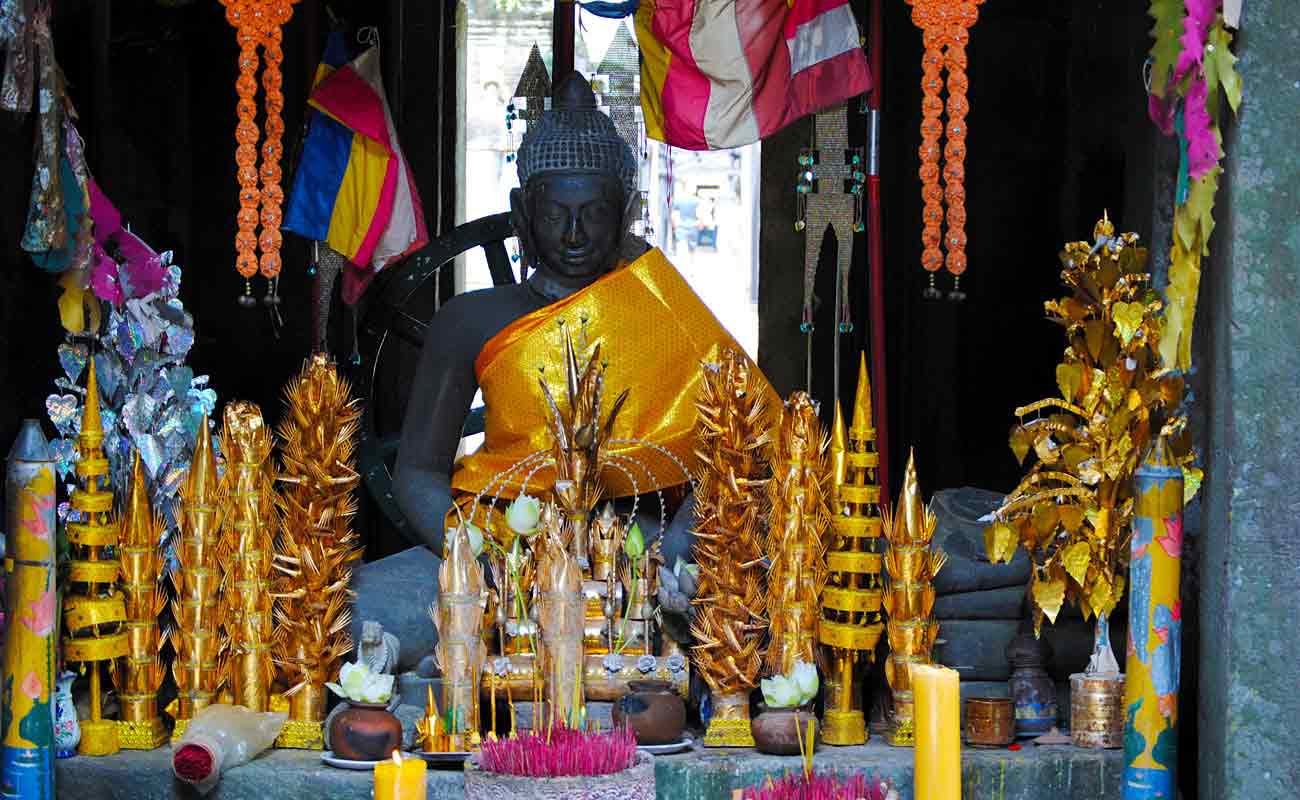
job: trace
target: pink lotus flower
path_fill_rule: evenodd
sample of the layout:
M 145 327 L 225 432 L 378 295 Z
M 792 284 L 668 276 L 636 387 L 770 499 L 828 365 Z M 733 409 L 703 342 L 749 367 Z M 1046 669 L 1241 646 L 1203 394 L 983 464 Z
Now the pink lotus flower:
M 44 688 L 39 676 L 34 672 L 29 672 L 23 680 L 21 686 L 22 691 L 30 700 L 35 701 L 39 700 L 43 692 Z
M 24 612 L 20 618 L 21 622 L 37 637 L 47 637 L 53 629 L 55 609 L 55 599 L 53 590 L 48 590 L 35 601 L 28 603 L 30 612 Z
M 50 496 L 42 496 L 38 494 L 33 494 L 31 503 L 23 509 L 21 524 L 36 538 L 42 541 L 49 541 L 51 533 L 51 526 L 47 525 L 48 513 L 54 504 L 54 498 Z
M 1168 556 L 1175 559 L 1180 558 L 1183 538 L 1183 524 L 1181 515 L 1175 515 L 1163 520 L 1166 531 L 1166 536 L 1157 537 L 1157 541 Z

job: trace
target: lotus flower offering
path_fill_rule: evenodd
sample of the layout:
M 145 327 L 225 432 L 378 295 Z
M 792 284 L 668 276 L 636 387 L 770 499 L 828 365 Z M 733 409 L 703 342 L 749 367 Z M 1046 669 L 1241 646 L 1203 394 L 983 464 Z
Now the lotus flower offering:
M 327 682 L 326 686 L 339 697 L 356 703 L 375 704 L 386 704 L 391 698 L 394 686 L 395 676 L 389 674 L 373 673 L 365 663 L 344 663 L 340 669 L 338 683 Z

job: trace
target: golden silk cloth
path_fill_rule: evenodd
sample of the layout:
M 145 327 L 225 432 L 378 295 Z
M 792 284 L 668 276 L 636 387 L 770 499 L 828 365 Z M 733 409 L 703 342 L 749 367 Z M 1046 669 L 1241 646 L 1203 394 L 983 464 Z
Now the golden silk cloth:
M 500 476 L 526 457 L 552 447 L 546 416 L 549 409 L 537 378 L 544 377 L 561 410 L 565 410 L 564 332 L 571 334 L 581 367 L 595 343 L 601 346 L 601 359 L 608 363 L 604 379 L 603 414 L 625 388 L 631 390 L 614 426 L 613 440 L 640 440 L 665 449 L 693 473 L 698 469 L 695 447 L 696 400 L 703 362 L 716 363 L 725 347 L 744 352 L 658 248 L 604 276 L 586 288 L 517 320 L 486 343 L 474 365 L 486 406 L 485 439 L 479 450 L 460 459 L 452 470 L 452 489 L 463 494 L 514 497 L 531 467 L 517 470 L 503 487 Z M 682 484 L 689 478 L 673 460 L 649 445 L 613 443 L 606 461 L 624 468 L 607 467 L 601 477 L 607 496 L 620 497 Z M 549 491 L 555 477 L 552 468 L 544 467 L 532 475 L 526 492 L 538 495 Z M 779 399 L 764 379 L 770 411 L 779 411 Z

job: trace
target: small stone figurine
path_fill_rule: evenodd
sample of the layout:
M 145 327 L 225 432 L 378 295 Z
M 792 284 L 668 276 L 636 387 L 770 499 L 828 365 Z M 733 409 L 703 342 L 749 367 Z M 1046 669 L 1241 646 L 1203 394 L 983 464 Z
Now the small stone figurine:
M 400 650 L 400 643 L 398 637 L 391 633 L 385 632 L 381 623 L 374 621 L 363 621 L 362 632 L 357 661 L 366 665 L 372 672 L 382 674 L 395 674 Z

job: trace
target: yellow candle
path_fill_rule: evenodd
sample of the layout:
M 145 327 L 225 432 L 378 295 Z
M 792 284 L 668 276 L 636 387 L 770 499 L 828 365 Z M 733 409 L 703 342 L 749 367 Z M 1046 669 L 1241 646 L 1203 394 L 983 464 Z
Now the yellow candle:
M 421 758 L 402 758 L 400 751 L 394 751 L 392 761 L 386 760 L 377 764 L 374 771 L 374 800 L 426 800 L 426 764 Z
M 958 672 L 937 665 L 913 664 L 910 671 L 915 711 L 915 761 L 914 778 L 915 800 L 961 800 L 960 716 L 959 707 L 960 697 Z

